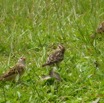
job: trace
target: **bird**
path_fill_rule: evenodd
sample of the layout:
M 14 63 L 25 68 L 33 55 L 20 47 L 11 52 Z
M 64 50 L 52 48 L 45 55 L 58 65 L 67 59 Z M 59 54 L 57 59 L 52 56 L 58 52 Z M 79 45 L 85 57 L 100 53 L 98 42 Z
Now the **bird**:
M 96 33 L 94 33 L 91 35 L 89 36 L 94 39 L 98 34 L 100 34 L 104 33 L 104 21 L 102 22 L 101 22 L 99 26 L 97 28 L 95 32 Z
M 42 65 L 42 67 L 49 66 L 56 64 L 58 64 L 64 59 L 65 47 L 61 44 L 59 44 L 55 51 L 51 54 L 49 55 L 47 59 L 45 64 Z
M 25 57 L 21 57 L 20 59 L 19 57 L 18 63 L 17 61 L 16 65 L 11 68 L 9 69 L 11 70 L 9 70 L 1 76 L 0 77 L 0 81 L 15 81 L 18 74 L 19 77 L 24 73 L 25 69 L 25 64 L 26 58 Z
M 41 81 L 42 80 L 47 80 L 53 78 L 54 78 L 58 81 L 61 81 L 61 78 L 59 74 L 52 69 L 52 71 L 51 69 L 48 75 L 42 75 Z
M 96 33 L 104 33 L 104 20 L 98 27 L 96 30 Z
M 51 71 L 50 69 L 49 75 L 51 78 L 55 78 L 56 80 L 61 81 L 61 78 L 59 74 L 52 69 Z

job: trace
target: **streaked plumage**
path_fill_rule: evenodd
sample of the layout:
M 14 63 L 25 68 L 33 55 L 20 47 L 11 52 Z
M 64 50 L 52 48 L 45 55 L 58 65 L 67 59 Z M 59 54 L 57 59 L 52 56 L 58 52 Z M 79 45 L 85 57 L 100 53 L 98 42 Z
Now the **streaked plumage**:
M 42 67 L 47 66 L 54 65 L 52 64 L 57 64 L 63 60 L 64 58 L 65 47 L 61 46 L 63 45 L 58 45 L 58 46 L 54 53 L 50 54 L 46 61 L 46 63 L 42 65 Z
M 0 78 L 0 81 L 14 81 L 15 80 L 17 75 L 21 76 L 24 72 L 25 70 L 25 58 L 23 57 L 21 57 L 18 61 L 17 63 L 14 67 L 10 68 L 10 70 L 2 75 Z

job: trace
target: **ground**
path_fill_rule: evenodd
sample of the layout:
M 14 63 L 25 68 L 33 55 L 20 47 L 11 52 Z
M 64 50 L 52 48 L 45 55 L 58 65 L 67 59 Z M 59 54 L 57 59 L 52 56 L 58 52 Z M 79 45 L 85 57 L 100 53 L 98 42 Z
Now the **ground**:
M 1 75 L 16 63 L 19 57 L 24 56 L 26 57 L 26 71 L 21 79 L 20 83 L 5 82 L 7 83 L 0 82 L 0 103 L 90 103 L 100 97 L 100 103 L 104 103 L 104 60 L 104 45 L 103 43 L 104 37 L 102 34 L 99 38 L 99 33 L 97 38 L 91 38 L 90 35 L 94 33 L 99 24 L 103 21 L 104 17 L 104 0 L 1 0 L 0 5 L 0 65 L 0 73 Z M 44 75 L 48 74 L 50 67 L 42 68 L 42 64 L 45 62 L 47 57 L 49 53 L 54 50 L 59 43 L 62 43 L 66 49 L 64 61 L 61 62 L 57 71 L 60 75 L 62 79 L 62 82 L 58 82 L 53 79 L 45 81 L 41 81 L 40 77 L 44 74 Z

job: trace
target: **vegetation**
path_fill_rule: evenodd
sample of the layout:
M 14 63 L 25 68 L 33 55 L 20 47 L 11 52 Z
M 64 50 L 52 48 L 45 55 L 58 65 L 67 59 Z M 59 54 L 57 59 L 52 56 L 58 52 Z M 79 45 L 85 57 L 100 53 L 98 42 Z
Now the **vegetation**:
M 104 38 L 103 35 L 99 38 L 100 37 L 93 39 L 89 37 L 96 29 L 99 23 L 103 21 L 104 17 L 104 0 L 1 0 L 0 3 L 0 73 L 1 75 L 17 62 L 17 59 L 22 56 L 25 56 L 27 61 L 27 68 L 25 73 L 21 79 L 21 83 L 14 83 L 8 82 L 4 83 L 0 82 L 0 103 L 89 103 L 100 97 L 100 103 L 104 103 L 104 46 L 103 42 Z M 63 43 L 66 48 L 65 57 L 64 61 L 60 63 L 60 68 L 56 71 L 61 75 L 62 81 L 60 83 L 54 80 L 41 81 L 40 77 L 44 74 L 48 74 L 49 67 L 43 68 L 41 66 L 45 61 L 47 56 L 59 43 Z

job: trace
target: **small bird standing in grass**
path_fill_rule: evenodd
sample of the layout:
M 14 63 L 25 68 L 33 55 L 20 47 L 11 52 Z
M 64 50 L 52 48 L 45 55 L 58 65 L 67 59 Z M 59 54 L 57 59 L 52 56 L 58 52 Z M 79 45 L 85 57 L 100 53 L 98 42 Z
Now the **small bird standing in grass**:
M 59 64 L 64 58 L 65 47 L 60 44 L 61 45 L 58 45 L 57 49 L 51 54 L 49 56 L 46 61 L 46 63 L 42 65 L 42 67 L 49 66 L 56 64 Z
M 98 27 L 96 30 L 96 33 L 104 33 L 104 20 Z
M 64 59 L 65 47 L 64 46 L 60 44 L 61 45 L 58 45 L 57 49 L 51 54 L 49 56 L 46 61 L 46 63 L 42 65 L 42 67 L 56 65 L 57 67 L 59 63 Z M 51 78 L 54 78 L 58 80 L 59 81 L 61 81 L 61 78 L 59 74 L 57 73 L 52 69 L 49 73 L 49 75 L 43 76 L 42 75 L 43 80 Z
M 96 34 L 100 34 L 104 33 L 104 21 L 102 22 L 101 22 L 99 26 L 97 28 L 95 32 L 95 33 L 90 36 L 92 38 L 94 38 L 98 35 Z
M 24 73 L 25 69 L 25 58 L 23 57 L 21 57 L 18 61 L 16 65 L 9 70 L 9 71 L 5 73 L 0 77 L 0 81 L 15 81 L 17 76 L 20 76 Z

